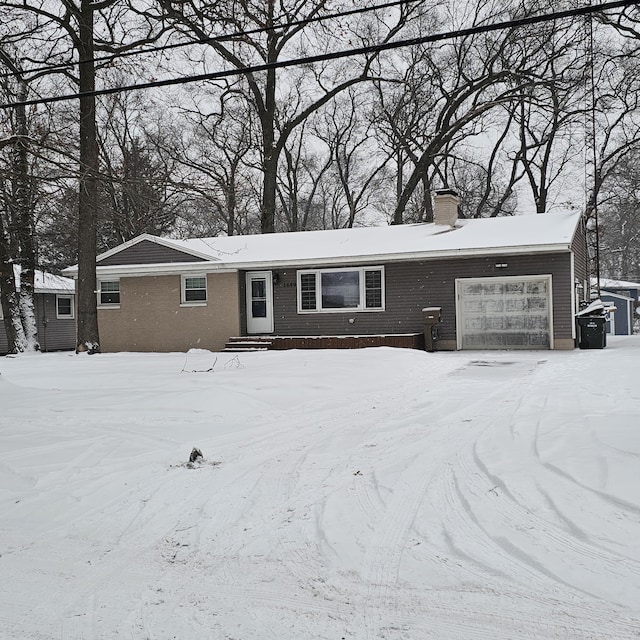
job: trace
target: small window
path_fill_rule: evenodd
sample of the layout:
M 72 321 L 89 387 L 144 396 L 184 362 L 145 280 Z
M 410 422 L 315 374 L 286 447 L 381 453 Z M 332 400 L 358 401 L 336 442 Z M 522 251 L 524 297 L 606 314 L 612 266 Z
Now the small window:
M 56 295 L 56 315 L 58 319 L 70 319 L 74 318 L 74 311 L 73 296 L 67 295 Z
M 182 280 L 183 286 L 182 303 L 202 304 L 206 304 L 207 298 L 207 281 L 206 276 L 185 276 Z
M 300 288 L 301 310 L 308 311 L 316 310 L 316 277 L 315 273 L 303 273 L 300 277 Z
M 365 307 L 368 309 L 379 309 L 383 307 L 382 284 L 382 272 L 379 268 L 375 270 L 365 270 Z
M 120 304 L 120 284 L 119 280 L 102 280 L 99 284 L 99 306 L 116 306 Z
M 299 272 L 298 281 L 298 308 L 300 312 L 323 312 L 359 310 L 384 310 L 384 302 L 383 267 L 336 269 L 313 270 Z

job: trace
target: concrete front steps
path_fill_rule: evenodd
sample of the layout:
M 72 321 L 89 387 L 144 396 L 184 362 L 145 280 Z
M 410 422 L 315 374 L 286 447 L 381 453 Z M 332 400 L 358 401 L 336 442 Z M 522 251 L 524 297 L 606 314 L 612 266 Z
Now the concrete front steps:
M 223 350 L 225 352 L 245 352 L 266 351 L 270 349 L 272 345 L 272 341 L 269 338 L 239 337 L 230 337 Z

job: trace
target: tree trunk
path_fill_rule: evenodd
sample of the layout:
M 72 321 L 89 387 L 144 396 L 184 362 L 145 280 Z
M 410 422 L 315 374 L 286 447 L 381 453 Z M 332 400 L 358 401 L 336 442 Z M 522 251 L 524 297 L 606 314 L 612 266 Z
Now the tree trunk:
M 19 313 L 13 268 L 13 264 L 9 258 L 6 239 L 2 218 L 0 215 L 0 303 L 4 320 L 3 319 L 9 353 L 17 353 L 25 350 L 26 342 Z
M 423 174 L 427 163 L 428 155 L 424 154 L 410 176 L 405 185 L 400 197 L 397 201 L 395 210 L 393 216 L 393 224 L 401 224 L 403 220 L 405 211 L 412 195 L 423 178 Z
M 26 342 L 25 346 L 27 351 L 35 351 L 39 350 L 34 298 L 35 292 L 35 279 L 36 261 L 34 241 L 34 228 L 30 190 L 28 154 L 28 129 L 25 105 L 18 105 L 16 109 L 16 130 L 20 138 L 14 146 L 14 188 L 13 192 L 15 205 L 16 237 L 19 254 L 20 276 L 19 313 L 24 331 Z M 27 84 L 19 79 L 17 99 L 19 103 L 25 101 L 27 97 Z
M 275 216 L 276 204 L 277 182 L 277 172 L 278 158 L 274 151 L 273 146 L 268 150 L 265 143 L 264 174 L 261 219 L 261 233 L 275 233 Z
M 96 130 L 95 96 L 87 95 L 80 98 L 80 172 L 78 234 L 78 310 L 76 351 L 94 353 L 100 351 L 97 314 L 96 281 L 96 263 L 97 243 L 96 238 L 98 194 L 98 148 Z M 80 93 L 95 91 L 95 77 L 93 31 L 93 10 L 90 0 L 82 0 L 79 15 L 79 85 Z
M 265 111 L 261 116 L 263 151 L 263 169 L 264 175 L 262 199 L 261 224 L 261 233 L 275 233 L 275 216 L 277 192 L 277 172 L 279 156 L 275 147 L 275 121 L 276 101 L 275 97 L 276 87 L 276 74 L 275 69 L 269 69 L 267 73 L 267 78 L 265 90 Z M 273 57 L 277 57 L 274 52 Z
M 400 146 L 397 147 L 397 165 L 396 186 L 396 207 L 391 224 L 394 225 L 403 224 L 403 217 L 404 211 L 397 208 L 397 204 L 399 203 L 402 196 L 404 177 L 404 160 L 402 150 Z

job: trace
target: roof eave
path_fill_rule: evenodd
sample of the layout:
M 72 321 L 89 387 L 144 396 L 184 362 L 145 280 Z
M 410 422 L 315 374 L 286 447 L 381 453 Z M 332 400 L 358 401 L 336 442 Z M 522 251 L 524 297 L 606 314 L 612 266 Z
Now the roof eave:
M 54 288 L 42 288 L 37 287 L 33 290 L 37 294 L 46 294 L 69 295 L 74 295 L 75 291 L 72 287 L 71 289 L 65 288 L 56 289 Z
M 242 270 L 249 270 L 284 268 L 297 268 L 338 265 L 354 265 L 372 263 L 401 262 L 435 259 L 477 257 L 495 255 L 503 256 L 514 255 L 571 252 L 570 244 L 558 244 L 515 246 L 508 247 L 500 246 L 477 249 L 463 249 L 421 252 L 343 256 L 281 260 L 263 260 L 227 263 L 220 261 L 177 263 L 97 266 L 97 275 L 158 275 L 168 275 L 178 273 L 213 272 L 226 273 Z M 70 267 L 65 272 L 76 277 L 78 268 Z

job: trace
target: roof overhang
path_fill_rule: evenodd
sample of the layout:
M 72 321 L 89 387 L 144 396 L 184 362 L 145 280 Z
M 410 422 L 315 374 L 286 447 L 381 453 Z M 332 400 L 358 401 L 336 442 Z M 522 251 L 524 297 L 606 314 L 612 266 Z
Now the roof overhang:
M 634 298 L 622 295 L 621 294 L 612 292 L 607 290 L 601 289 L 600 294 L 602 296 L 608 296 L 630 302 L 635 302 Z
M 564 253 L 572 251 L 570 244 L 548 244 L 550 245 L 520 246 L 499 246 L 477 249 L 464 249 L 406 253 L 380 254 L 280 260 L 225 262 L 208 259 L 203 262 L 116 265 L 108 266 L 97 266 L 97 275 L 102 276 L 151 276 L 172 275 L 178 273 L 228 273 L 243 270 L 251 270 L 293 268 L 303 268 L 342 265 L 360 265 L 372 263 L 403 262 L 411 262 L 429 260 L 498 256 L 503 257 L 511 255 Z M 63 273 L 77 277 L 77 266 L 66 268 Z
M 69 289 L 42 288 L 36 287 L 34 291 L 37 294 L 46 294 L 69 295 L 75 295 L 75 291 L 73 288 Z

